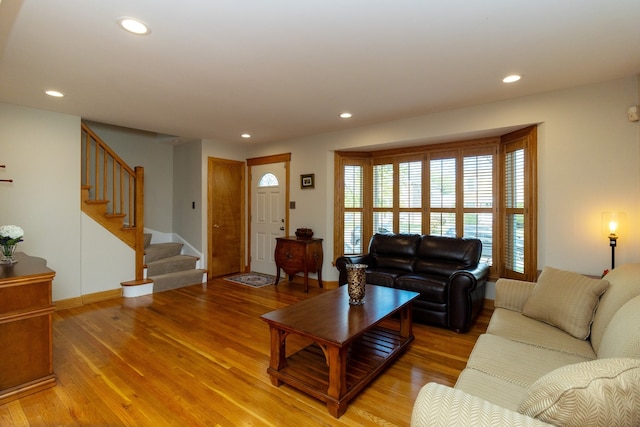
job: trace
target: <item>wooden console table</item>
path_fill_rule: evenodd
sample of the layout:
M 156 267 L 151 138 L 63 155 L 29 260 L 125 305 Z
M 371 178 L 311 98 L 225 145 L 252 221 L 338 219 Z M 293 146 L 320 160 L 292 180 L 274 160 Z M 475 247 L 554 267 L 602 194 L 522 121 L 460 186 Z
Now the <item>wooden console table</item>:
M 294 237 L 281 237 L 276 239 L 275 260 L 277 268 L 277 272 L 275 284 L 277 285 L 280 277 L 280 269 L 283 269 L 289 276 L 290 281 L 292 276 L 299 272 L 304 272 L 304 278 L 305 292 L 308 292 L 308 272 L 317 272 L 318 277 L 319 287 L 323 287 L 321 274 L 323 259 L 322 239 L 317 238 L 305 239 L 301 239 Z
M 55 308 L 52 302 L 52 282 L 56 272 L 46 267 L 45 259 L 28 256 L 23 253 L 15 253 L 17 263 L 10 265 L 0 265 L 0 405 L 27 395 L 57 385 L 53 371 L 52 354 L 52 314 Z

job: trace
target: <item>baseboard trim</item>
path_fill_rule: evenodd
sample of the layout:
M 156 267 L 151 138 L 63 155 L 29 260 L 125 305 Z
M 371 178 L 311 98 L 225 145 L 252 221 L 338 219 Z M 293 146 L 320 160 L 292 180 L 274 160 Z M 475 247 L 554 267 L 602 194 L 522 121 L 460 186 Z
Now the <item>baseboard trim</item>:
M 122 288 L 94 293 L 72 298 L 54 301 L 55 309 L 56 311 L 68 309 L 81 306 L 92 303 L 117 298 L 122 297 Z
M 56 311 L 70 309 L 70 308 L 79 307 L 83 305 L 82 297 L 75 297 L 73 298 L 54 301 L 54 303 Z
M 122 297 L 122 288 L 110 290 L 91 294 L 83 295 L 82 300 L 83 298 L 83 304 L 87 304 L 116 298 Z

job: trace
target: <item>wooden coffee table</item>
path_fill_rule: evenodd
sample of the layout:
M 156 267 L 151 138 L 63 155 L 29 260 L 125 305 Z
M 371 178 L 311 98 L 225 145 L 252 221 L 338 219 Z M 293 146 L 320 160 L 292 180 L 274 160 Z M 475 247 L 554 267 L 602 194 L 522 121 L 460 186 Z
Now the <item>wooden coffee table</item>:
M 366 284 L 365 304 L 351 307 L 348 303 L 347 285 L 283 308 L 264 314 L 261 318 L 269 324 L 271 341 L 271 358 L 268 370 L 273 385 L 278 386 L 285 383 L 326 403 L 330 414 L 337 418 L 345 412 L 348 402 L 401 354 L 414 339 L 412 332 L 412 301 L 420 295 L 414 292 Z M 286 339 L 291 333 L 314 340 L 312 344 L 287 357 L 286 352 Z M 385 322 L 384 328 L 380 323 L 395 313 L 399 313 L 399 322 Z

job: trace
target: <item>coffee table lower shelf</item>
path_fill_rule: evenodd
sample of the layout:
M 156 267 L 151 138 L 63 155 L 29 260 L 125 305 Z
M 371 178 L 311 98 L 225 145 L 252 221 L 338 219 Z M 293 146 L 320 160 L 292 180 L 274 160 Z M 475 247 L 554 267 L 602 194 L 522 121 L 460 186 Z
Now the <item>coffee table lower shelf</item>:
M 349 401 L 402 353 L 413 340 L 415 336 L 402 337 L 399 331 L 377 326 L 368 330 L 361 336 L 352 342 L 347 351 L 346 364 L 343 369 L 345 386 L 342 393 L 335 397 L 329 395 L 330 373 L 328 358 L 319 344 L 314 343 L 287 357 L 285 366 L 278 370 L 271 368 L 267 369 L 275 386 L 285 383 L 327 404 L 330 412 L 334 417 L 340 417 L 344 412 Z

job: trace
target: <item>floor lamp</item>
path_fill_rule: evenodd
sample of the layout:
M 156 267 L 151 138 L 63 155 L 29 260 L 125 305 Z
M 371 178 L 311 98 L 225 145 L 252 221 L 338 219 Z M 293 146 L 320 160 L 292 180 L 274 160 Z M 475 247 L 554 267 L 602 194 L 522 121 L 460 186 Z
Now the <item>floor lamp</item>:
M 615 267 L 615 248 L 617 244 L 617 240 L 618 236 L 614 233 L 610 233 L 608 237 L 609 237 L 611 250 L 611 269 L 613 270 Z
M 620 220 L 621 218 L 619 214 L 615 212 L 604 212 L 602 218 L 603 224 L 603 228 L 607 231 L 611 249 L 611 269 L 613 270 L 615 267 L 615 248 L 617 245 L 617 241 L 618 237 L 616 233 L 620 224 Z

